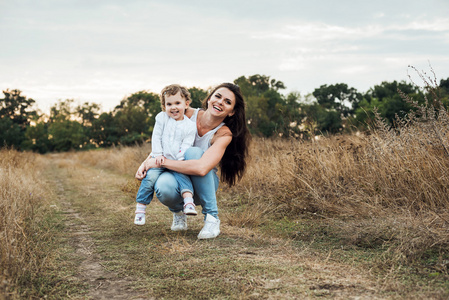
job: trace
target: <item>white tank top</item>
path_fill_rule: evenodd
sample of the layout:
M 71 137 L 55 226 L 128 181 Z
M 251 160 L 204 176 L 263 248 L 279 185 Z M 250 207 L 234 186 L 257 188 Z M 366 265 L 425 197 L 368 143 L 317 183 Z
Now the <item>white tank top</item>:
M 221 127 L 226 124 L 223 122 L 220 124 L 215 128 L 209 131 L 205 134 L 203 136 L 199 136 L 198 132 L 197 130 L 195 140 L 193 146 L 198 147 L 204 151 L 204 152 L 211 146 L 210 142 L 217 130 L 221 128 Z M 195 109 L 194 113 L 190 119 L 195 122 L 197 122 L 197 117 L 199 110 L 200 109 Z

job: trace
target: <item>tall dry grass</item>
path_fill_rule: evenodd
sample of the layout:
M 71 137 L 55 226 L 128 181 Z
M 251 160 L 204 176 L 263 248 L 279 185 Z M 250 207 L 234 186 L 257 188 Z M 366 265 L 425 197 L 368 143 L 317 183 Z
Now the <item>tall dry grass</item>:
M 142 146 L 134 147 L 115 147 L 104 150 L 93 150 L 74 153 L 73 155 L 82 163 L 97 167 L 116 171 L 120 173 L 132 176 L 136 173 L 137 169 L 143 161 L 151 152 L 151 145 L 147 144 L 143 144 Z
M 377 126 L 369 135 L 356 134 L 344 136 L 322 137 L 311 141 L 254 139 L 251 149 L 252 160 L 245 177 L 237 186 L 229 190 L 228 202 L 236 199 L 247 206 L 246 210 L 250 211 L 264 203 L 271 213 L 291 217 L 309 215 L 321 217 L 340 231 L 340 237 L 355 245 L 374 247 L 380 246 L 387 249 L 384 261 L 388 261 L 387 256 L 395 262 L 414 260 L 433 250 L 440 253 L 439 269 L 448 275 L 449 259 L 449 193 L 449 118 L 447 109 L 443 107 L 436 97 L 437 93 L 429 93 L 434 99 L 426 99 L 425 105 L 419 105 L 405 95 L 404 99 L 415 106 L 415 111 L 408 114 L 408 118 L 397 121 L 397 126 L 391 129 L 378 117 Z M 427 90 L 432 91 L 432 86 L 426 85 Z M 233 217 L 233 223 L 239 218 Z
M 421 137 L 405 136 L 395 136 L 391 132 L 387 138 L 376 133 L 369 136 L 359 136 L 355 135 L 325 138 L 310 142 L 256 139 L 251 147 L 252 159 L 245 177 L 234 190 L 239 193 L 245 192 L 249 198 L 262 200 L 275 204 L 275 211 L 290 213 L 300 212 L 305 210 L 313 212 L 350 217 L 371 215 L 395 208 L 409 208 L 415 211 L 426 210 L 438 210 L 445 207 L 449 204 L 448 194 L 449 190 L 448 172 L 449 158 L 443 150 L 441 146 L 423 143 Z
M 449 247 L 449 158 L 440 145 L 422 142 L 422 136 L 405 135 L 399 136 L 389 131 L 388 136 L 378 133 L 368 136 L 353 135 L 327 138 L 308 142 L 280 140 L 254 140 L 251 148 L 252 158 L 245 178 L 229 191 L 228 202 L 237 199 L 247 205 L 249 211 L 261 203 L 268 207 L 270 212 L 281 217 L 285 216 L 314 215 L 334 221 L 342 231 L 342 235 L 356 243 L 363 243 L 363 238 L 368 243 L 383 241 L 390 242 L 395 239 L 402 245 L 403 256 L 415 257 L 430 248 Z
M 17 287 L 36 278 L 43 267 L 46 255 L 43 245 L 47 239 L 48 231 L 41 227 L 43 219 L 46 215 L 46 211 L 50 209 L 48 203 L 49 193 L 40 175 L 40 171 L 43 162 L 38 154 L 22 153 L 12 150 L 2 149 L 0 153 L 0 264 L 1 276 L 0 293 L 12 296 L 17 292 L 12 287 Z

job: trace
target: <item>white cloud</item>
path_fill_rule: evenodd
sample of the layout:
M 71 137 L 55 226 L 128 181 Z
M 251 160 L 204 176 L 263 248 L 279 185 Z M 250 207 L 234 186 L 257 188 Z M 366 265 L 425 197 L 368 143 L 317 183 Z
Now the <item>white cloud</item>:
M 381 12 L 376 12 L 378 13 L 374 13 L 373 16 L 375 19 L 380 19 L 386 16 L 385 13 Z
M 322 84 L 343 82 L 362 90 L 383 80 L 400 80 L 405 78 L 407 65 L 431 62 L 443 72 L 441 76 L 448 76 L 449 64 L 447 57 L 449 38 L 449 20 L 446 14 L 449 2 L 436 0 L 431 6 L 421 2 L 379 0 L 367 2 L 346 0 L 309 2 L 288 0 L 278 2 L 268 1 L 235 1 L 218 3 L 202 0 L 182 1 L 168 0 L 163 2 L 147 1 L 90 1 L 82 0 L 74 2 L 48 0 L 24 4 L 19 1 L 9 1 L 0 12 L 0 35 L 9 41 L 0 47 L 0 88 L 19 88 L 26 95 L 39 101 L 39 106 L 44 103 L 52 104 L 58 99 L 75 99 L 102 103 L 106 110 L 115 107 L 124 96 L 140 90 L 159 91 L 163 86 L 174 82 L 203 88 L 244 75 L 263 74 L 284 82 L 290 90 L 311 91 Z
M 256 33 L 251 36 L 253 39 L 299 41 L 308 42 L 312 42 L 334 40 L 346 40 L 365 39 L 375 37 L 380 37 L 393 31 L 398 32 L 412 30 L 422 30 L 432 32 L 449 32 L 449 18 L 438 18 L 430 21 L 426 20 L 413 21 L 403 24 L 378 24 L 355 27 L 353 26 L 341 26 L 324 23 L 311 22 L 285 25 L 279 29 Z
M 362 37 L 367 37 L 380 34 L 383 30 L 379 26 L 353 27 L 338 26 L 322 23 L 301 23 L 303 24 L 287 25 L 285 26 L 278 31 L 261 32 L 253 35 L 252 38 L 257 39 L 287 40 L 309 42 L 325 41 L 329 40 L 350 39 L 351 40 Z
M 449 33 L 449 19 L 440 18 L 421 22 L 415 21 L 402 24 L 383 23 L 360 26 L 341 26 L 317 22 L 306 22 L 284 25 L 279 29 L 273 29 L 255 34 L 251 37 L 256 40 L 261 40 L 274 44 L 283 51 L 278 61 L 278 70 L 291 72 L 317 69 L 321 66 L 327 66 L 330 72 L 354 76 L 366 74 L 368 69 L 375 70 L 378 63 L 388 64 L 387 68 L 393 65 L 404 68 L 413 61 L 421 61 L 430 57 L 441 59 L 441 55 L 437 52 L 433 53 L 431 48 L 428 53 L 421 53 L 421 49 L 416 45 L 405 42 L 422 40 L 422 35 L 413 34 L 417 31 L 423 31 L 427 32 L 426 38 L 433 39 L 433 43 L 443 44 L 448 42 L 444 35 Z M 432 37 L 429 33 L 438 33 L 438 38 Z

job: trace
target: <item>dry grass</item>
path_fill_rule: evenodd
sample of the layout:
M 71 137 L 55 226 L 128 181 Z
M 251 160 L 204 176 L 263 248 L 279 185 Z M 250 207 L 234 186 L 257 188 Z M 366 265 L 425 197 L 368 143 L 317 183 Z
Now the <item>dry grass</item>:
M 342 240 L 351 245 L 371 248 L 382 247 L 390 258 L 381 260 L 401 263 L 423 257 L 428 251 L 447 252 L 449 241 L 449 157 L 445 151 L 448 144 L 447 126 L 444 113 L 440 112 L 440 118 L 431 125 L 415 121 L 395 130 L 381 128 L 369 135 L 352 135 L 331 137 L 308 141 L 277 139 L 254 139 L 250 150 L 251 158 L 245 178 L 231 189 L 221 184 L 219 206 L 224 208 L 222 216 L 224 222 L 231 226 L 253 228 L 263 225 L 269 218 L 300 218 L 307 216 L 324 219 L 328 225 L 339 229 L 333 232 Z M 80 161 L 133 175 L 137 167 L 149 152 L 147 146 L 141 147 L 84 152 L 75 154 Z M 132 194 L 136 192 L 138 184 L 131 180 L 122 188 Z M 447 274 L 446 266 L 441 262 L 441 269 Z M 434 134 L 436 128 L 440 135 Z
M 48 200 L 48 192 L 40 174 L 41 165 L 42 161 L 38 155 L 27 153 L 20 153 L 15 150 L 0 150 L 0 259 L 1 279 L 0 294 L 15 295 L 17 291 L 12 288 L 24 283 L 34 279 L 38 276 L 47 256 L 44 252 L 48 232 L 43 225 L 43 219 L 46 215 L 46 211 L 51 210 Z
M 75 153 L 80 162 L 86 164 L 100 168 L 118 171 L 122 174 L 133 176 L 142 162 L 151 152 L 151 145 L 145 143 L 143 146 L 137 147 L 120 147 L 103 150 L 94 150 Z
M 228 191 L 226 198 L 239 200 L 227 204 L 233 207 L 243 203 L 248 211 L 262 203 L 270 207 L 270 211 L 282 217 L 295 218 L 306 215 L 324 219 L 326 223 L 335 228 L 334 234 L 352 245 L 367 247 L 380 247 L 386 250 L 381 263 L 397 263 L 410 262 L 433 253 L 439 257 L 432 267 L 448 276 L 449 234 L 449 119 L 447 110 L 434 98 L 423 106 L 415 104 L 416 112 L 409 114 L 407 120 L 398 120 L 396 128 L 389 128 L 379 119 L 378 128 L 367 135 L 356 134 L 344 136 L 322 137 L 311 141 L 254 139 L 251 149 L 252 160 L 244 180 Z M 243 213 L 241 217 L 246 220 L 247 215 Z M 239 222 L 234 214 L 233 222 Z M 404 95 L 406 101 L 413 102 Z
M 385 235 L 390 235 L 382 240 L 400 239 L 401 248 L 412 254 L 422 253 L 429 248 L 449 246 L 449 213 L 447 209 L 449 202 L 449 158 L 438 144 L 422 141 L 423 135 L 396 135 L 391 132 L 386 136 L 376 133 L 370 136 L 348 136 L 325 138 L 316 141 L 308 142 L 277 140 L 254 140 L 251 151 L 253 158 L 246 176 L 243 181 L 230 190 L 230 194 L 245 199 L 239 201 L 251 205 L 262 201 L 280 216 L 293 216 L 301 214 L 316 214 L 328 219 L 346 220 L 344 224 L 359 224 L 358 228 L 347 228 L 346 232 L 356 234 L 365 231 L 373 225 L 378 234 L 369 233 L 373 239 Z M 391 228 L 392 232 L 388 233 L 385 228 Z
M 254 139 L 251 145 L 250 159 L 245 177 L 232 189 L 222 184 L 219 191 L 219 202 L 224 228 L 241 236 L 251 228 L 263 232 L 263 226 L 274 226 L 270 229 L 291 241 L 306 241 L 311 248 L 321 238 L 316 236 L 325 231 L 326 246 L 339 246 L 355 249 L 372 249 L 379 250 L 369 266 L 373 274 L 388 275 L 382 284 L 386 291 L 399 282 L 393 278 L 405 272 L 401 268 L 415 264 L 424 266 L 426 276 L 433 274 L 443 275 L 447 279 L 449 275 L 449 119 L 446 108 L 429 105 L 422 107 L 416 106 L 416 112 L 410 114 L 407 120 L 398 122 L 398 126 L 392 130 L 378 120 L 378 128 L 367 135 L 358 134 L 328 137 L 305 141 L 290 139 Z M 42 163 L 40 156 L 3 149 L 0 153 L 0 266 L 9 283 L 0 283 L 0 291 L 8 289 L 20 280 L 37 276 L 46 258 L 42 241 L 46 239 L 42 219 L 49 207 L 47 191 L 39 173 Z M 70 173 L 79 163 L 113 171 L 133 178 L 137 168 L 151 150 L 147 144 L 140 147 L 125 147 L 65 154 L 69 159 L 61 161 L 58 167 Z M 157 246 L 168 254 L 191 251 L 191 244 L 185 240 L 169 240 Z M 138 182 L 130 178 L 121 189 L 134 197 L 138 187 Z M 129 219 L 128 208 L 116 203 L 112 207 L 121 209 L 123 224 Z
M 321 218 L 338 229 L 337 235 L 351 245 L 371 247 L 384 247 L 396 262 L 410 261 L 424 256 L 428 251 L 447 252 L 449 241 L 449 158 L 447 150 L 449 146 L 449 118 L 444 107 L 435 112 L 430 108 L 418 108 L 417 113 L 409 115 L 410 119 L 401 123 L 394 129 L 388 129 L 381 121 L 378 128 L 369 135 L 356 134 L 343 136 L 323 137 L 309 141 L 278 139 L 254 139 L 250 151 L 251 158 L 245 178 L 232 188 L 221 185 L 219 206 L 226 209 L 222 216 L 225 223 L 232 226 L 253 228 L 262 225 L 270 218 L 299 218 L 306 216 Z M 76 153 L 78 160 L 84 163 L 114 170 L 132 176 L 140 163 L 149 153 L 149 144 L 141 147 L 128 147 L 99 151 L 92 151 Z M 133 195 L 139 186 L 131 179 L 123 188 Z
M 386 209 L 408 207 L 415 210 L 430 209 L 434 210 L 447 205 L 449 201 L 447 196 L 449 191 L 448 171 L 449 159 L 439 148 L 432 145 L 423 145 L 420 140 L 403 142 L 399 137 L 390 144 L 376 134 L 369 136 L 346 136 L 326 138 L 310 142 L 275 140 L 257 140 L 253 143 L 251 151 L 253 158 L 245 178 L 232 190 L 236 193 L 246 193 L 248 199 L 264 199 L 275 203 L 278 211 L 290 213 L 304 210 L 342 216 L 367 216 L 381 213 Z

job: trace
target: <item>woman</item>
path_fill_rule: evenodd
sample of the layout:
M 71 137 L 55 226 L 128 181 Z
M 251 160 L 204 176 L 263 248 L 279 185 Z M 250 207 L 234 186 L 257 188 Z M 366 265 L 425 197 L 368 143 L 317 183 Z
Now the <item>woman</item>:
M 250 136 L 246 124 L 244 100 L 239 87 L 231 83 L 223 83 L 215 88 L 205 100 L 203 104 L 204 110 L 188 108 L 185 114 L 197 124 L 197 133 L 195 139 L 194 146 L 186 151 L 184 161 L 180 161 L 165 159 L 162 167 L 181 173 L 190 175 L 194 189 L 195 203 L 202 205 L 202 211 L 205 216 L 203 228 L 198 235 L 198 239 L 214 238 L 220 234 L 220 223 L 216 198 L 216 192 L 218 188 L 217 165 L 221 170 L 221 180 L 227 183 L 231 186 L 243 176 L 246 166 L 246 161 Z M 176 180 L 170 172 L 165 172 L 157 180 L 155 186 L 156 195 L 160 202 L 168 207 L 174 214 L 171 229 L 174 231 L 187 230 L 187 219 L 183 212 L 183 201 Z M 148 157 L 137 170 L 136 178 L 141 180 L 144 176 L 146 170 L 157 167 L 154 158 Z

